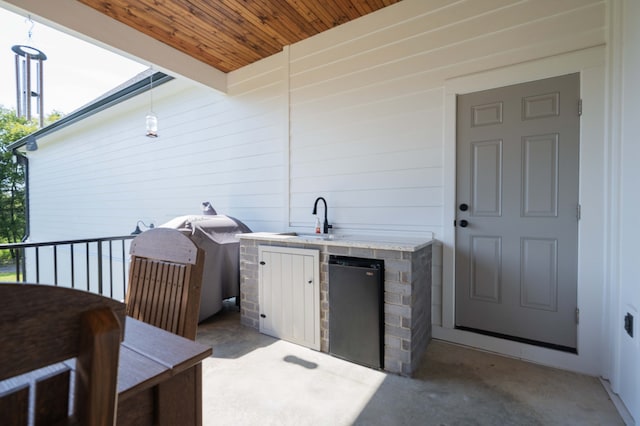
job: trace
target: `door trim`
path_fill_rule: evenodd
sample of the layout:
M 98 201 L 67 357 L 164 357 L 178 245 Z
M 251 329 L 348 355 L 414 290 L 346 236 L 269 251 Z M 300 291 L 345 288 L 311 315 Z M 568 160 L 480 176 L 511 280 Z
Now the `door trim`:
M 603 319 L 601 294 L 603 290 L 603 227 L 604 209 L 603 205 L 604 167 L 603 149 L 604 127 L 605 47 L 600 46 L 457 78 L 445 81 L 444 94 L 443 164 L 444 168 L 443 254 L 441 322 L 434 318 L 433 337 L 569 370 L 598 375 L 603 371 L 602 356 L 606 341 L 602 335 Z M 456 95 L 468 93 L 557 76 L 576 72 L 581 72 L 581 91 L 584 107 L 580 128 L 580 200 L 584 214 L 579 224 L 578 271 L 578 305 L 583 313 L 578 328 L 578 354 L 572 354 L 455 329 L 454 325 L 455 315 L 455 230 L 453 226 L 456 210 Z M 598 190 L 588 187 L 591 182 L 597 182 Z

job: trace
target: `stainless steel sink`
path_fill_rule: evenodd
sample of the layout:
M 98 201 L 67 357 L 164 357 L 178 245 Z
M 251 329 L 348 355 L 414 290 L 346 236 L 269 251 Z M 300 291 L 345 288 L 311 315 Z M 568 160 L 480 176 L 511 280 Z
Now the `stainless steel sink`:
M 279 234 L 281 235 L 297 237 L 297 238 L 311 240 L 331 240 L 335 239 L 335 235 L 331 234 L 304 233 L 290 232 L 287 232 Z

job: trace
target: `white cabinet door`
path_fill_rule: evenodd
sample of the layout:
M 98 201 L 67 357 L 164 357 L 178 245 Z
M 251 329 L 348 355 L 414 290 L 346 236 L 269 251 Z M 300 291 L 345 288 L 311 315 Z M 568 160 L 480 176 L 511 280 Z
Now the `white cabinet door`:
M 319 254 L 318 250 L 283 247 L 259 246 L 259 302 L 260 313 L 259 328 L 260 332 L 320 351 L 320 299 Z

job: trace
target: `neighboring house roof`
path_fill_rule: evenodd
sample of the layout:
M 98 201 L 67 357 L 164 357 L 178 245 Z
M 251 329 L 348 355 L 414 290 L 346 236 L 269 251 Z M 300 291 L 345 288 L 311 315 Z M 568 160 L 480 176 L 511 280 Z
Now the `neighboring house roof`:
M 151 68 L 142 72 L 120 85 L 99 97 L 90 103 L 78 109 L 58 120 L 14 142 L 8 146 L 8 150 L 14 150 L 22 147 L 34 142 L 38 138 L 52 133 L 74 123 L 127 100 L 151 89 L 174 79 L 172 77 L 161 72 L 154 72 Z

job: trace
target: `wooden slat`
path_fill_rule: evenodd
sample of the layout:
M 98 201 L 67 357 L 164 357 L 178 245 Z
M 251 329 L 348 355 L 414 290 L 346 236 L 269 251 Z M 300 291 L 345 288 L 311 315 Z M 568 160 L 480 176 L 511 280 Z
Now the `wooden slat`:
M 35 402 L 35 426 L 45 426 L 55 424 L 64 420 L 68 417 L 70 378 L 70 369 L 66 369 L 56 374 L 46 377 L 41 378 L 36 381 Z
M 140 314 L 140 306 L 139 302 L 141 299 L 141 294 L 143 287 L 141 284 L 143 281 L 143 270 L 146 266 L 145 259 L 132 258 L 132 266 L 130 270 L 130 276 L 126 298 L 127 308 L 127 313 L 129 316 L 138 317 Z
M 180 273 L 180 268 L 174 265 L 171 271 L 171 278 L 170 282 L 171 292 L 171 304 L 167 306 L 167 310 L 169 313 L 166 329 L 174 333 L 179 334 L 179 331 L 177 325 L 179 321 L 180 312 L 179 311 L 180 301 L 182 294 L 180 290 L 180 284 L 181 280 Z
M 176 301 L 178 300 L 181 294 L 178 290 L 178 283 L 180 279 L 180 270 L 175 264 L 171 270 L 169 284 L 172 304 L 167 307 L 168 316 L 166 329 L 176 333 L 177 329 L 175 327 L 176 322 L 177 324 L 179 314 Z
M 162 277 L 164 265 L 162 262 L 152 261 L 153 268 L 153 272 L 150 276 L 149 281 L 147 311 L 145 316 L 148 323 L 156 325 L 158 323 L 157 318 L 157 313 L 162 308 L 161 304 L 165 301 L 160 296 L 164 282 Z
M 224 72 L 230 72 L 282 50 L 283 46 L 292 44 L 331 28 L 400 1 L 396 0 L 254 0 L 218 0 L 214 1 L 160 0 L 78 0 L 84 4 L 91 7 L 108 16 Z
M 158 316 L 156 322 L 160 328 L 166 329 L 167 323 L 168 323 L 169 311 L 166 304 L 171 300 L 171 285 L 164 285 L 161 293 L 160 294 L 162 298 L 163 304 L 162 308 L 159 309 Z M 170 276 L 172 268 L 172 265 L 168 264 L 163 268 L 162 280 L 166 283 L 170 283 Z
M 150 284 L 151 276 L 153 268 L 153 263 L 145 259 L 144 262 L 144 274 L 140 276 L 141 280 L 138 285 L 140 286 L 139 295 L 139 300 L 135 302 L 139 307 L 139 316 L 142 318 L 147 319 L 147 313 L 149 305 L 147 301 L 148 301 L 149 288 Z
M 2 424 L 8 426 L 27 426 L 29 418 L 29 387 L 27 383 L 14 389 L 7 393 L 0 395 L 0 413 L 2 413 Z
M 176 266 L 174 265 L 166 263 L 162 265 L 162 269 L 161 274 L 159 278 L 163 284 L 160 292 L 159 293 L 158 306 L 158 310 L 157 315 L 155 319 L 156 324 L 166 324 L 166 320 L 167 316 L 166 313 L 168 309 L 172 302 L 171 298 L 166 296 L 170 293 L 170 287 L 165 283 L 169 283 L 169 277 L 171 269 Z
M 141 272 L 141 268 L 143 267 L 143 259 L 133 258 L 130 267 L 130 278 L 126 296 L 127 314 L 136 317 L 139 315 L 139 305 L 132 302 L 139 299 L 139 292 L 141 289 L 139 284 Z
M 191 275 L 189 270 L 181 268 L 180 273 L 181 278 L 179 281 L 178 291 L 180 295 L 180 299 L 176 301 L 177 303 L 178 320 L 176 324 L 177 329 L 180 330 L 180 334 L 184 335 L 187 325 L 186 323 L 189 300 L 191 290 L 190 281 Z
M 185 328 L 183 336 L 193 340 L 195 340 L 197 333 L 197 328 L 199 313 L 200 303 L 202 288 L 202 280 L 204 269 L 204 252 L 203 255 L 203 261 L 197 263 L 187 271 L 190 275 L 187 280 L 189 284 L 189 291 L 191 299 L 199 301 L 196 303 L 189 303 L 188 308 L 186 311 Z
M 179 275 L 180 265 L 171 265 L 167 270 L 167 294 L 170 296 L 166 299 L 170 301 L 165 310 L 166 314 L 164 320 L 164 324 L 166 324 L 166 330 L 172 329 L 173 325 L 176 320 L 177 313 L 174 308 L 175 306 L 176 300 L 179 295 L 177 291 L 178 287 L 177 284 L 179 281 Z

